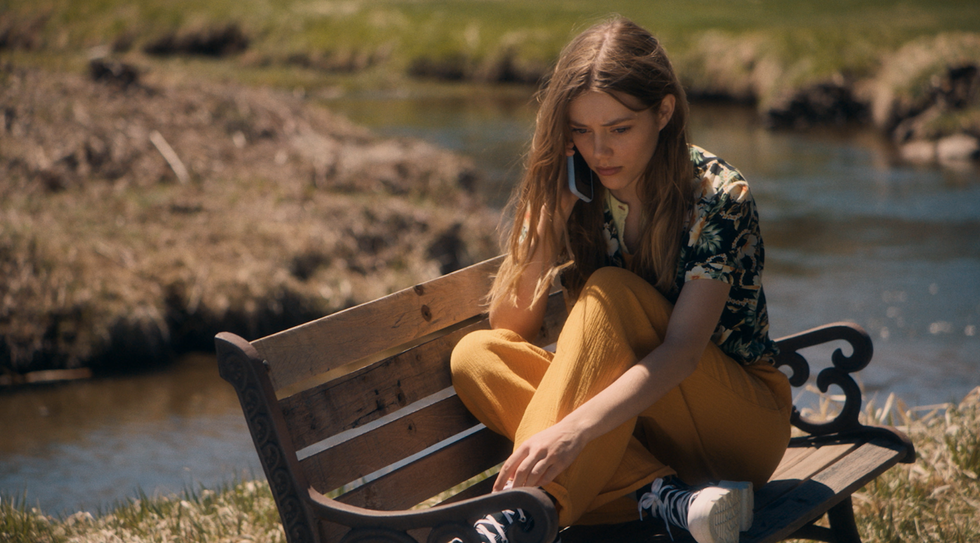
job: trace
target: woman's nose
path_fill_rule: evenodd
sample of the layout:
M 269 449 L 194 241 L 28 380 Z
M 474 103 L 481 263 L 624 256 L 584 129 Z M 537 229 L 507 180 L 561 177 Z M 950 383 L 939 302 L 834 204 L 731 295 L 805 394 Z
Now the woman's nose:
M 612 154 L 612 150 L 607 141 L 606 138 L 598 134 L 594 136 L 594 152 L 593 150 L 595 156 L 608 156 Z

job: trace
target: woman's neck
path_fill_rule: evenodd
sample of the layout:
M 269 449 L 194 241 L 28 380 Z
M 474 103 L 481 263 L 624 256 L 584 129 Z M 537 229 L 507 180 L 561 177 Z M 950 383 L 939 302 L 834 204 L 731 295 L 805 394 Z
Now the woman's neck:
M 626 251 L 630 253 L 635 253 L 638 248 L 643 228 L 642 223 L 644 214 L 640 200 L 634 189 L 630 187 L 624 190 L 616 191 L 609 190 L 615 199 L 626 205 L 628 210 L 621 235 Z

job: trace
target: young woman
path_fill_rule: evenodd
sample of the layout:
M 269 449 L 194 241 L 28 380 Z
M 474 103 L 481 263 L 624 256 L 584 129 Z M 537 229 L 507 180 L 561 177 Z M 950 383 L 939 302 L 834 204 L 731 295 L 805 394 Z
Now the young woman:
M 751 524 L 751 486 L 765 483 L 782 457 L 790 436 L 791 397 L 788 379 L 770 363 L 774 354 L 761 280 L 764 253 L 755 204 L 742 175 L 716 156 L 688 144 L 685 133 L 688 111 L 685 95 L 660 44 L 651 34 L 628 20 L 617 18 L 587 29 L 566 47 L 540 95 L 540 108 L 523 180 L 514 198 L 515 220 L 504 260 L 490 294 L 490 330 L 467 335 L 454 350 L 452 361 L 454 385 L 464 404 L 489 428 L 515 441 L 514 451 L 503 465 L 494 488 L 540 486 L 555 500 L 561 524 L 622 522 L 646 515 L 662 519 L 670 530 L 688 529 L 698 542 L 733 541 Z M 547 295 L 559 278 L 571 310 L 552 354 L 531 344 L 542 324 Z M 582 201 L 568 189 L 566 159 L 578 151 L 597 178 L 591 202 Z M 477 522 L 477 530 L 489 541 L 504 539 L 508 524 L 530 522 L 521 511 L 506 511 Z

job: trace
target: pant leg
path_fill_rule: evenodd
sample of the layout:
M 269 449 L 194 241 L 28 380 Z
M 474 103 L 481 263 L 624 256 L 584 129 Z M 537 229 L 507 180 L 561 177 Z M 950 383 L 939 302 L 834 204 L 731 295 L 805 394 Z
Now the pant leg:
M 698 485 L 714 480 L 750 481 L 757 487 L 764 485 L 781 460 L 790 439 L 791 390 L 786 376 L 769 364 L 762 363 L 747 367 L 740 366 L 722 353 L 715 345 L 710 345 L 697 370 L 664 398 L 643 412 L 638 418 L 638 435 L 660 459 L 674 468 L 680 478 L 689 484 Z
M 454 349 L 451 358 L 452 381 L 458 397 L 475 417 L 493 431 L 513 441 L 519 424 L 527 407 L 552 359 L 553 354 L 525 341 L 519 334 L 508 330 L 481 330 L 465 335 Z
M 516 445 L 557 422 L 611 384 L 644 355 L 661 343 L 672 308 L 654 288 L 635 275 L 620 268 L 600 268 L 593 273 L 570 312 L 558 340 L 555 355 L 529 405 L 515 438 Z M 628 494 L 654 478 L 671 474 L 673 470 L 655 457 L 633 438 L 634 418 L 585 446 L 577 459 L 551 483 L 543 488 L 556 499 L 559 506 L 559 520 L 562 525 L 574 524 L 585 512 Z M 645 299 L 649 294 L 660 298 L 652 303 Z
M 642 413 L 640 419 L 652 419 L 639 426 L 643 443 L 634 436 L 638 420 L 631 420 L 587 445 L 575 462 L 544 489 L 558 500 L 561 524 L 577 523 L 589 511 L 625 515 L 627 505 L 632 519 L 636 516 L 635 502 L 620 499 L 656 478 L 675 473 L 698 482 L 715 478 L 734 478 L 764 482 L 777 465 L 788 442 L 790 402 L 788 380 L 772 367 L 772 374 L 763 370 L 764 379 L 738 365 L 711 343 L 694 373 L 672 392 Z M 558 342 L 556 352 L 527 408 L 515 438 L 516 444 L 552 425 L 614 381 L 633 364 L 663 342 L 672 307 L 650 284 L 630 272 L 616 268 L 602 268 L 593 274 L 570 313 Z M 738 455 L 730 456 L 731 449 L 739 451 Z
M 739 365 L 710 344 L 695 373 L 640 415 L 626 457 L 643 458 L 644 454 L 651 454 L 685 482 L 694 485 L 723 480 L 750 481 L 758 488 L 767 481 L 783 457 L 790 437 L 791 390 L 787 377 L 766 362 L 747 367 Z M 576 520 L 576 524 L 616 523 L 637 519 L 636 501 L 630 496 L 662 473 L 642 478 L 642 470 L 631 469 L 625 461 L 583 515 Z M 629 497 L 615 497 L 627 488 Z
M 694 375 L 642 414 L 639 426 L 634 419 L 587 445 L 577 460 L 545 488 L 558 502 L 561 523 L 617 522 L 636 517 L 635 502 L 624 497 L 658 477 L 681 471 L 689 479 L 732 478 L 753 480 L 777 465 L 789 435 L 789 384 L 778 370 L 753 372 L 736 364 L 711 344 Z M 650 285 L 632 273 L 614 268 L 604 268 L 595 272 L 572 310 L 560 336 L 555 356 L 522 341 L 518 335 L 505 331 L 488 331 L 468 335 L 453 352 L 453 380 L 460 398 L 481 422 L 518 443 L 550 426 L 618 378 L 630 366 L 662 342 L 672 306 Z M 774 405 L 777 415 L 757 421 L 757 410 L 768 415 Z M 703 401 L 712 398 L 730 399 L 733 403 Z M 751 427 L 771 427 L 773 431 L 751 431 Z M 726 451 L 733 448 L 741 452 L 730 459 Z M 763 467 L 743 470 L 745 462 Z M 777 453 L 760 454 L 759 448 Z M 742 445 L 732 445 L 731 440 L 741 440 Z

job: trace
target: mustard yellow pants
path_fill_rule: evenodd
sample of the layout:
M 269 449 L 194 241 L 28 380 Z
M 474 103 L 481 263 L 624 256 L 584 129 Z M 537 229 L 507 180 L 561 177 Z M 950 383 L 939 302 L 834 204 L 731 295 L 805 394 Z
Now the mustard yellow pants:
M 790 438 L 791 389 L 786 376 L 766 362 L 741 367 L 710 342 L 694 373 L 637 417 L 588 444 L 577 459 L 544 490 L 556 499 L 561 525 L 623 522 L 638 518 L 634 492 L 659 477 L 674 474 L 693 486 L 713 480 L 751 481 L 758 487 L 766 482 L 780 461 Z M 453 385 L 464 404 L 486 426 L 518 443 L 552 425 L 614 381 L 630 367 L 662 342 L 673 306 L 650 284 L 629 271 L 609 266 L 595 271 L 571 310 L 552 354 L 525 341 L 517 334 L 507 330 L 476 331 L 464 337 L 452 354 Z

